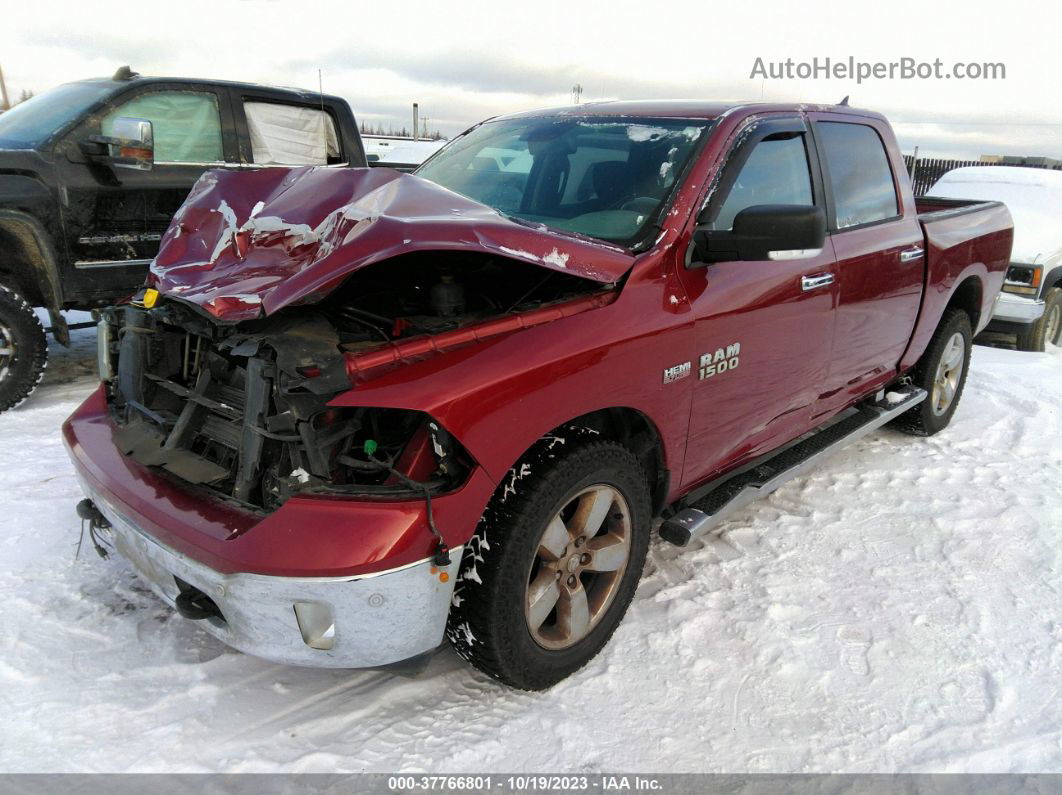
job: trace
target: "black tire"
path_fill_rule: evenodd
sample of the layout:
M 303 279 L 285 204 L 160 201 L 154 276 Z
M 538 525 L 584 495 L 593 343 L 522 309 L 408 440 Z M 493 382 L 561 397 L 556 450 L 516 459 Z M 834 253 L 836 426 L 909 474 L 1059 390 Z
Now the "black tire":
M 1025 327 L 1023 331 L 1017 334 L 1017 347 L 1019 351 L 1036 352 L 1043 352 L 1047 342 L 1058 346 L 1062 341 L 1062 323 L 1059 323 L 1059 313 L 1062 313 L 1062 288 L 1055 287 L 1048 290 L 1045 296 L 1045 302 L 1044 313 L 1038 321 Z M 1049 325 L 1054 325 L 1054 329 L 1049 332 Z
M 925 390 L 930 394 L 924 401 L 895 420 L 893 424 L 898 430 L 921 436 L 932 436 L 947 427 L 960 401 L 967 377 L 972 350 L 972 330 L 969 317 L 964 311 L 953 309 L 946 311 L 924 354 L 910 374 L 913 384 Z M 964 346 L 961 368 L 954 391 L 954 395 L 944 411 L 938 411 L 935 399 L 934 384 L 941 361 L 952 339 L 957 334 L 961 336 Z
M 457 652 L 481 671 L 510 686 L 527 690 L 545 690 L 584 666 L 606 645 L 625 613 L 636 590 L 644 564 L 650 536 L 651 502 L 645 475 L 636 457 L 622 445 L 597 438 L 589 430 L 573 428 L 561 435 L 544 437 L 507 475 L 477 527 L 477 531 L 466 548 L 447 627 L 447 637 Z M 550 650 L 537 643 L 524 616 L 528 582 L 542 534 L 551 520 L 583 490 L 602 483 L 619 492 L 628 506 L 630 517 L 630 544 L 626 567 L 615 586 L 614 596 L 587 634 L 568 648 Z
M 0 350 L 12 352 L 7 354 L 0 354 L 0 413 L 18 405 L 30 395 L 42 379 L 47 360 L 47 343 L 44 330 L 32 307 L 14 290 L 0 285 Z

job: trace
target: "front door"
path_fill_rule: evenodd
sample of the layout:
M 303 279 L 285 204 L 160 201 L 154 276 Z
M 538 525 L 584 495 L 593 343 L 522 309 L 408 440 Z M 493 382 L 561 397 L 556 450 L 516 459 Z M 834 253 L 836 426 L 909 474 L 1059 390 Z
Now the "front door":
M 836 289 L 833 252 L 828 238 L 822 251 L 793 253 L 790 259 L 720 262 L 686 270 L 683 276 L 694 308 L 698 349 L 691 368 L 695 383 L 683 486 L 691 486 L 808 431 L 825 375 L 832 342 Z M 798 117 L 760 122 L 732 151 L 709 206 L 713 229 L 730 229 L 736 214 L 747 207 L 766 204 L 824 205 L 815 156 L 804 121 Z
M 69 263 L 65 296 L 84 302 L 110 298 L 133 290 L 143 282 L 149 261 L 156 255 L 162 235 L 194 183 L 208 168 L 231 166 L 236 157 L 234 141 L 223 135 L 227 106 L 225 93 L 209 89 L 169 88 L 155 85 L 123 95 L 119 100 L 81 126 L 73 135 L 81 139 L 94 134 L 110 135 L 114 120 L 124 116 L 152 121 L 155 146 L 153 169 L 147 171 L 72 163 L 63 169 L 63 217 Z

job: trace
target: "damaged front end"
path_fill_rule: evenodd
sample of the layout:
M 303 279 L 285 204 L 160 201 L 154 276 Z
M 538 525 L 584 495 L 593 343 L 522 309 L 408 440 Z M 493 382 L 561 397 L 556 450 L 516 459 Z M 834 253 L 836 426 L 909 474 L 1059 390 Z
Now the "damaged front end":
M 438 560 L 445 560 L 445 545 L 433 519 L 432 498 L 461 489 L 476 466 L 470 454 L 430 415 L 412 408 L 332 406 L 341 395 L 395 367 L 602 306 L 614 300 L 632 256 L 616 247 L 523 224 L 420 178 L 377 170 L 267 169 L 250 173 L 207 172 L 176 215 L 150 271 L 149 287 L 130 303 L 102 311 L 99 358 L 117 447 L 133 460 L 252 511 L 268 515 L 296 494 L 426 502 L 426 522 L 437 542 Z
M 402 498 L 445 492 L 461 485 L 472 462 L 445 430 L 421 412 L 379 408 L 331 409 L 329 399 L 349 388 L 341 336 L 324 315 L 312 312 L 254 322 L 238 327 L 218 326 L 178 303 L 167 302 L 153 309 L 130 305 L 105 310 L 100 344 L 114 369 L 107 393 L 117 428 L 114 439 L 123 452 L 146 466 L 158 467 L 188 483 L 206 487 L 219 496 L 259 511 L 272 511 L 294 494 L 373 495 Z
M 432 414 L 443 414 L 438 402 L 392 396 L 370 406 L 360 399 L 400 369 L 438 356 L 433 389 L 447 391 L 446 368 L 454 363 L 455 395 L 475 374 L 459 348 L 493 345 L 500 338 L 614 302 L 631 257 L 612 248 L 519 225 L 421 179 L 359 170 L 262 170 L 247 174 L 210 173 L 201 181 L 166 234 L 147 287 L 130 302 L 100 312 L 99 356 L 102 385 L 64 425 L 64 438 L 94 514 L 118 553 L 130 560 L 159 596 L 232 646 L 283 663 L 369 668 L 422 659 L 440 644 L 464 547 L 497 484 L 483 466 Z M 497 373 L 488 366 L 482 370 L 486 384 Z
M 104 310 L 100 327 L 100 357 L 111 412 L 117 426 L 114 440 L 126 456 L 261 513 L 273 511 L 292 496 L 309 494 L 397 499 L 422 498 L 429 499 L 461 487 L 474 463 L 462 446 L 434 419 L 420 411 L 381 407 L 335 408 L 328 404 L 381 364 L 392 366 L 457 345 L 465 345 L 600 305 L 615 297 L 596 283 L 510 261 L 438 253 L 403 257 L 360 272 L 334 293 L 313 307 L 293 307 L 270 317 L 225 325 L 193 305 L 148 291 L 130 304 Z

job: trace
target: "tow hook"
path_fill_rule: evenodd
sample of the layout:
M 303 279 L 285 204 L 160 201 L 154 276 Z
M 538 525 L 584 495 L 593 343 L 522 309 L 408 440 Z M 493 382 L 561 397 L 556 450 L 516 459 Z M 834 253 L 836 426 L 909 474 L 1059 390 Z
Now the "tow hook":
M 175 577 L 180 592 L 175 601 L 175 606 L 179 614 L 186 619 L 195 620 L 201 620 L 211 618 L 224 618 L 217 604 L 201 590 Z

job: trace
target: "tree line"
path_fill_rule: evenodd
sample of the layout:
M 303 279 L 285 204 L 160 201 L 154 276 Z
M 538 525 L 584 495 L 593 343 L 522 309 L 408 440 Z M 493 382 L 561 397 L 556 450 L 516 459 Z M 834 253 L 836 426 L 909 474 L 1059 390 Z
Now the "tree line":
M 399 129 L 389 124 L 385 128 L 382 123 L 375 124 L 361 120 L 359 127 L 362 135 L 370 135 L 394 137 L 412 138 L 409 128 L 403 126 Z M 444 137 L 439 130 L 429 131 L 426 124 L 424 124 L 418 137 L 423 140 L 439 140 Z

